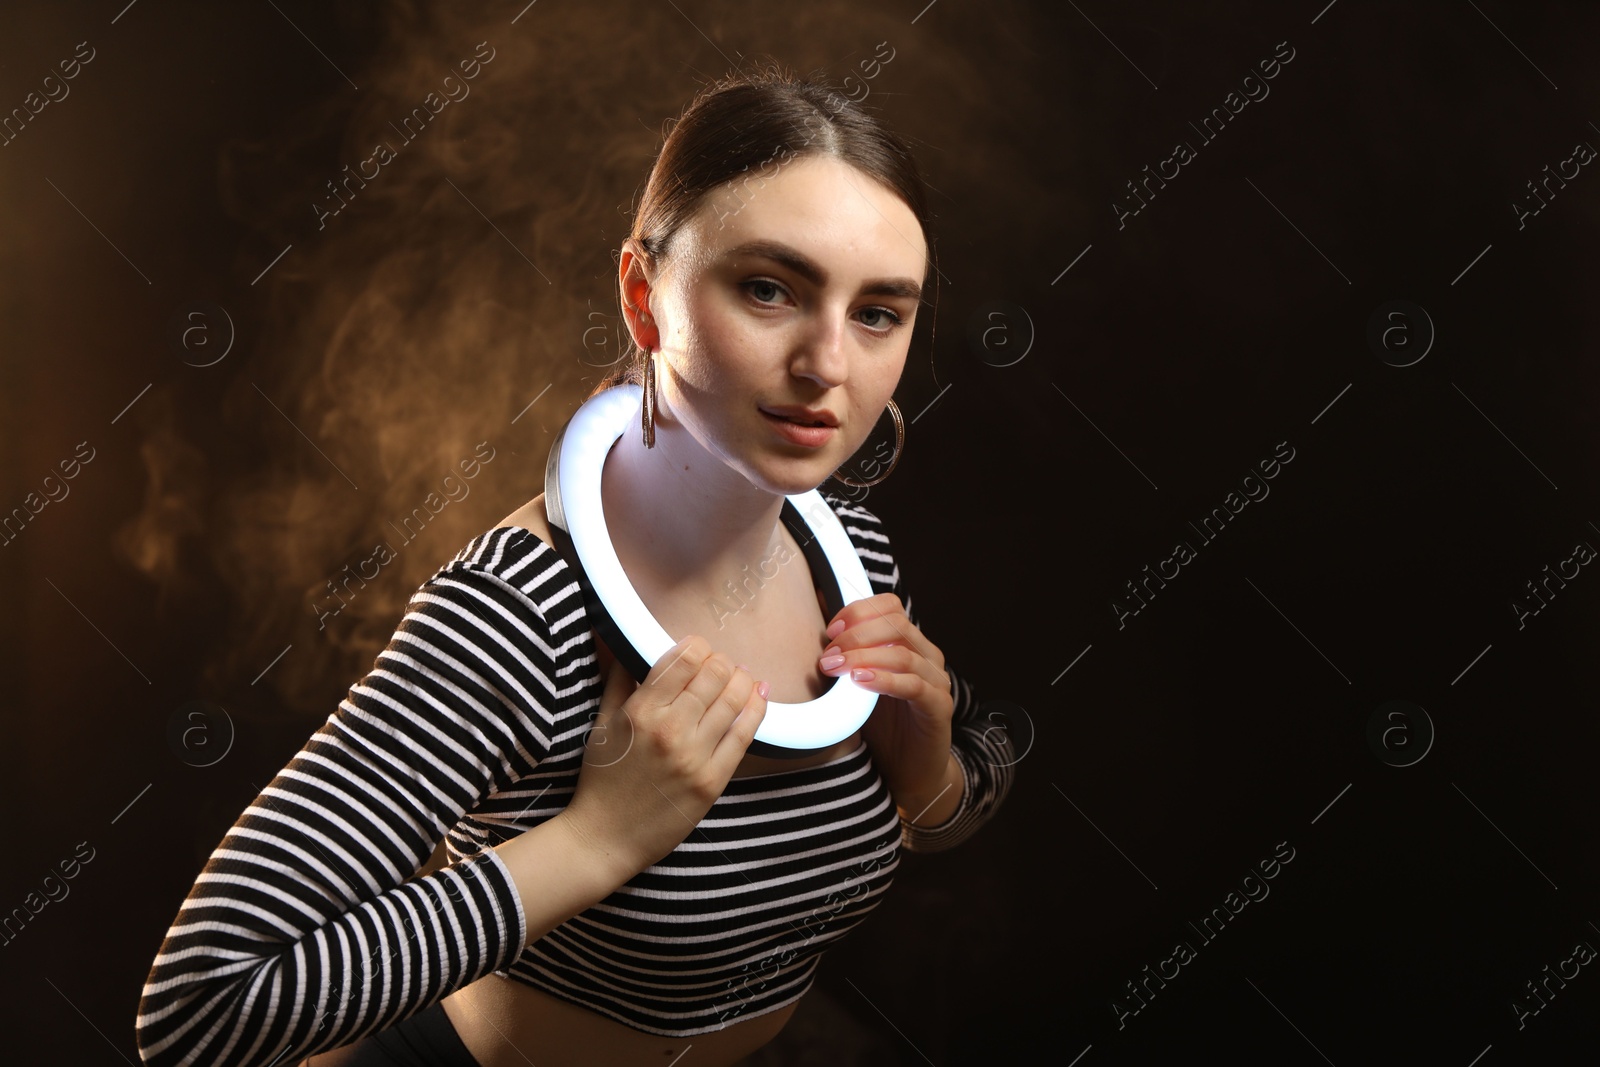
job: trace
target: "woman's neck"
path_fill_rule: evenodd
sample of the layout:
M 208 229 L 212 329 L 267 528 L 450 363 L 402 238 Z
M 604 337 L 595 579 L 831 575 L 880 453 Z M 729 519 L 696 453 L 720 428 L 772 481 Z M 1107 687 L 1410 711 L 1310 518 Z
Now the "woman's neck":
M 762 491 L 707 451 L 679 421 L 656 418 L 654 448 L 645 448 L 639 429 L 632 427 L 619 438 L 602 464 L 602 506 L 618 559 L 636 588 L 684 602 L 718 595 L 728 579 L 737 581 L 747 564 L 752 570 L 775 553 L 781 540 L 780 513 L 785 497 Z

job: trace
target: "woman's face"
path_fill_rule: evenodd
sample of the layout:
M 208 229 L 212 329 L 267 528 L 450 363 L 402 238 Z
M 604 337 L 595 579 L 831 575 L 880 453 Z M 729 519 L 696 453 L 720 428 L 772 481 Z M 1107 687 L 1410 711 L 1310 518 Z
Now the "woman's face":
M 789 160 L 761 185 L 756 178 L 709 192 L 694 219 L 677 232 L 652 284 L 641 261 L 625 248 L 622 263 L 624 308 L 650 308 L 648 321 L 627 310 L 634 337 L 645 350 L 657 349 L 657 402 L 667 418 L 682 425 L 706 451 L 766 491 L 786 495 L 815 489 L 861 447 L 890 400 L 904 367 L 925 271 L 926 247 L 917 217 L 895 193 L 846 163 L 825 155 Z M 817 446 L 794 443 L 762 410 L 791 407 L 830 412 L 838 426 Z

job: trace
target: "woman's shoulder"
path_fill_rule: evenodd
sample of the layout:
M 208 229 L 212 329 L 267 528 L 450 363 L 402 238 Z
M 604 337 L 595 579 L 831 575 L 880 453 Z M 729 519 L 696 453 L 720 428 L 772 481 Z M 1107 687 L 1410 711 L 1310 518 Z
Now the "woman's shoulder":
M 542 491 L 534 498 L 502 519 L 489 532 L 508 527 L 530 533 L 537 539 L 548 545 L 554 544 L 548 524 L 548 516 L 544 505 L 545 495 Z
M 868 548 L 887 555 L 889 546 L 889 537 L 883 521 L 877 514 L 860 503 L 838 493 L 830 491 L 819 494 L 838 517 L 847 534 L 858 549 Z
M 827 491 L 820 494 L 837 516 L 863 565 L 869 581 L 876 592 L 898 590 L 900 579 L 900 570 L 885 525 L 878 515 L 861 503 L 837 492 Z
M 465 572 L 483 574 L 512 587 L 532 601 L 542 615 L 548 606 L 563 599 L 575 586 L 575 578 L 558 552 L 553 549 L 541 494 L 487 530 L 471 538 L 434 576 L 434 582 Z

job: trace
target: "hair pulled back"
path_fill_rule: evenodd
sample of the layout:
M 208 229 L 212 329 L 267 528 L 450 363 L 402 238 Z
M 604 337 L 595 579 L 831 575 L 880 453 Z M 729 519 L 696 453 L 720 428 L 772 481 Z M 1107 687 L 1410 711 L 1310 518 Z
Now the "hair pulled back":
M 757 72 L 730 74 L 702 88 L 670 128 L 648 178 L 630 232 L 653 269 L 659 269 L 678 230 L 698 211 L 706 194 L 717 187 L 764 175 L 777 159 L 789 163 L 825 154 L 853 166 L 895 192 L 908 206 L 920 224 L 931 258 L 930 270 L 936 275 L 936 256 L 931 238 L 925 188 L 908 144 L 842 92 L 774 65 Z M 643 384 L 643 352 L 628 336 L 623 356 L 589 395 L 623 383 Z

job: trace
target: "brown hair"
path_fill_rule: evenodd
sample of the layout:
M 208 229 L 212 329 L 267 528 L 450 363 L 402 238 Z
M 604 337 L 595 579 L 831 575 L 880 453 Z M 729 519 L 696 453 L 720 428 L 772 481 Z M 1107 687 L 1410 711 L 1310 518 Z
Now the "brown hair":
M 844 94 L 808 78 L 798 78 L 775 63 L 760 72 L 730 74 L 702 88 L 671 127 L 651 171 L 629 235 L 642 247 L 652 266 L 659 265 L 678 229 L 697 212 L 706 193 L 755 169 L 762 176 L 775 159 L 788 163 L 811 156 L 828 155 L 850 164 L 896 192 L 911 209 L 921 227 L 931 255 L 929 270 L 935 275 L 934 314 L 937 310 L 937 257 L 930 235 L 925 189 L 908 144 Z M 624 356 L 591 392 L 592 396 L 621 383 L 643 384 L 643 353 L 628 334 Z

